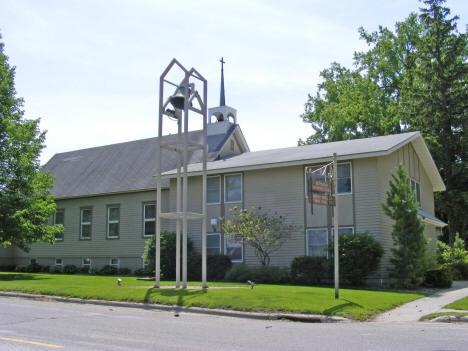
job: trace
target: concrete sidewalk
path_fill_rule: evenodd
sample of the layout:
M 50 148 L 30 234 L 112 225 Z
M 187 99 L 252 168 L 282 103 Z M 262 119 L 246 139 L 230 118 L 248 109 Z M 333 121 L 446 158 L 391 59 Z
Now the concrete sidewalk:
M 383 313 L 376 318 L 375 321 L 380 322 L 398 322 L 417 321 L 424 316 L 432 313 L 443 312 L 443 307 L 455 301 L 468 296 L 468 281 L 454 281 L 452 288 L 440 291 L 430 296 L 410 302 L 394 309 Z

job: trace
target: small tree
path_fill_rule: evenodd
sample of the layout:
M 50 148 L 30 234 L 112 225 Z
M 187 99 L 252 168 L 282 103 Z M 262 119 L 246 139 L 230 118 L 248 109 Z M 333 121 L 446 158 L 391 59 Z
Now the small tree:
M 381 204 L 385 214 L 394 220 L 392 236 L 394 244 L 391 261 L 393 265 L 392 274 L 397 280 L 400 285 L 404 287 L 412 287 L 420 285 L 423 281 L 426 268 L 426 249 L 428 241 L 424 236 L 424 226 L 418 216 L 418 204 L 415 200 L 415 195 L 411 188 L 410 180 L 400 163 L 396 176 L 392 175 L 393 181 L 390 181 L 390 189 L 387 193 L 386 204 Z
M 240 210 L 237 206 L 230 209 L 231 219 L 227 220 L 222 226 L 225 233 L 231 238 L 242 239 L 249 245 L 255 249 L 255 253 L 261 264 L 265 266 L 269 265 L 271 254 L 280 249 L 290 236 L 299 227 L 286 223 L 286 218 L 278 214 L 271 215 L 266 212 L 262 212 L 260 207 L 257 209 L 253 207 L 249 210 L 244 209 Z

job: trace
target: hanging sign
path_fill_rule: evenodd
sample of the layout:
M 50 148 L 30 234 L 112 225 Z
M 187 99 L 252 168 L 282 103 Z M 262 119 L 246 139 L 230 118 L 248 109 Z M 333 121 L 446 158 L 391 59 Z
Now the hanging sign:
M 312 193 L 311 195 L 313 196 L 309 197 L 309 201 L 315 204 L 327 206 L 335 206 L 335 197 L 331 195 L 325 194 Z

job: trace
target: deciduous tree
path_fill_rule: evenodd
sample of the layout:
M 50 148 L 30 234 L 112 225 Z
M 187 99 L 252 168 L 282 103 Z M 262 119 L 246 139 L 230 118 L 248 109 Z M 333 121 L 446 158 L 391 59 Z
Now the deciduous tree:
M 17 97 L 14 85 L 14 67 L 10 67 L 7 57 L 4 53 L 4 45 L 0 38 L 0 245 L 6 247 L 13 245 L 27 251 L 30 244 L 39 241 L 54 242 L 56 234 L 63 231 L 63 227 L 50 225 L 50 221 L 55 211 L 55 205 L 54 196 L 49 193 L 53 185 L 53 176 L 42 173 L 39 161 L 40 152 L 44 146 L 45 134 L 39 130 L 39 120 L 28 120 L 23 117 L 23 100 Z

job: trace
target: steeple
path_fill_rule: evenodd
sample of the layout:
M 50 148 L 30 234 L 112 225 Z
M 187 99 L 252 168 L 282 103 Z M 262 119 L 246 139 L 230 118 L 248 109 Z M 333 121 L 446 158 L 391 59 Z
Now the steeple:
M 223 66 L 225 62 L 223 59 L 223 57 L 222 56 L 220 60 L 221 64 L 221 78 L 220 97 L 220 106 L 225 106 L 225 97 L 224 80 L 224 73 Z
M 224 66 L 225 62 L 223 56 L 219 61 L 221 64 L 221 72 L 220 95 L 220 103 L 218 107 L 210 108 L 208 112 L 209 116 L 209 124 L 214 124 L 211 119 L 212 115 L 216 117 L 216 122 L 227 122 L 227 125 L 232 124 L 237 124 L 236 116 L 237 112 L 234 108 L 226 105 L 225 100 L 224 74 Z

